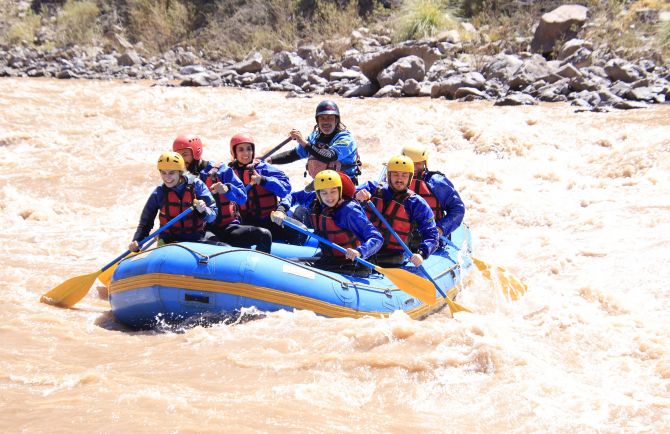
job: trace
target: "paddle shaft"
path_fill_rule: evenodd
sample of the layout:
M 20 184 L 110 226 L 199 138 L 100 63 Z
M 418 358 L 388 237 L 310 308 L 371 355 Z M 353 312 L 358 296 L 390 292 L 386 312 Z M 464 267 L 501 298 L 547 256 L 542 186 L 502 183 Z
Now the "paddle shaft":
M 436 300 L 434 287 L 429 281 L 403 269 L 384 269 L 358 257 L 355 260 L 359 263 L 382 274 L 398 287 L 398 289 L 405 292 L 423 302 L 427 304 L 433 304 Z M 343 253 L 346 253 L 346 249 L 316 234 L 312 233 L 289 221 L 284 220 L 283 224 L 303 234 L 313 237 L 322 243 Z
M 146 243 L 150 240 L 169 228 L 175 223 L 183 218 L 192 212 L 194 208 L 193 205 L 187 209 L 183 211 L 168 222 L 163 226 L 158 229 L 149 235 L 138 244 L 141 246 Z M 100 272 L 103 272 L 115 264 L 126 256 L 132 252 L 128 250 L 100 269 Z
M 282 147 L 286 144 L 292 140 L 292 138 L 288 137 L 265 154 L 259 158 L 261 159 L 259 160 L 263 161 L 273 154 Z
M 289 227 L 310 237 L 314 238 L 320 242 L 327 245 L 332 248 L 342 253 L 346 253 L 346 249 L 314 233 L 307 230 L 303 229 L 297 225 L 292 222 L 285 219 L 283 222 L 283 224 Z M 359 257 L 358 256 L 355 260 L 365 266 L 373 270 L 377 268 L 375 265 Z
M 273 154 L 282 147 L 290 141 L 293 139 L 289 137 L 283 141 L 269 151 L 267 153 L 260 157 L 260 161 L 263 161 Z M 249 183 L 251 184 L 246 185 L 245 188 L 246 192 L 249 192 L 254 185 L 254 184 Z
M 413 254 L 406 244 L 400 237 L 381 213 L 374 205 L 373 203 L 368 201 L 367 204 L 375 214 L 382 222 L 396 239 L 403 249 L 405 253 L 410 258 Z M 422 264 L 418 268 L 420 269 L 436 288 L 443 297 L 447 298 L 446 294 L 442 290 L 439 286 L 425 269 Z

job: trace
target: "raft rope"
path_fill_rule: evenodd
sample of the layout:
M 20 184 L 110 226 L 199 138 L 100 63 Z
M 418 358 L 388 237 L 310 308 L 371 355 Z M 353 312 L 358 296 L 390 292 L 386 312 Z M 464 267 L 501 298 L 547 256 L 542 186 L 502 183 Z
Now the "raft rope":
M 360 283 L 353 283 L 349 281 L 341 280 L 314 267 L 309 267 L 305 265 L 299 260 L 317 258 L 319 257 L 303 258 L 296 258 L 298 261 L 287 258 L 283 258 L 272 255 L 265 252 L 255 251 L 256 253 L 272 257 L 300 267 L 320 275 L 331 279 L 338 283 L 343 287 L 364 287 L 384 292 L 388 297 L 389 289 Z M 141 252 L 145 254 L 158 249 L 169 246 L 179 247 L 193 254 L 199 264 L 208 264 L 210 259 L 225 254 L 240 252 L 248 252 L 250 249 L 240 248 L 236 248 L 215 253 L 211 255 L 207 255 L 179 243 L 166 244 Z M 460 268 L 460 264 L 455 262 L 453 266 L 439 273 L 434 279 L 438 279 L 448 273 L 452 273 L 452 278 L 456 278 L 455 270 Z M 373 271 L 372 276 L 380 276 L 381 274 Z M 458 247 L 449 240 L 450 245 L 458 249 Z M 448 254 L 447 258 L 453 261 Z

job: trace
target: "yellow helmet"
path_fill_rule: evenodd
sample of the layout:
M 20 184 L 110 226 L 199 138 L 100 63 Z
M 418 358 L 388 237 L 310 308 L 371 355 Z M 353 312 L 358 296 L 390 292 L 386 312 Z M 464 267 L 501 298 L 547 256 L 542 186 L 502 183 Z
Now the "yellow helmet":
M 387 169 L 389 172 L 394 171 L 409 173 L 414 174 L 414 163 L 410 157 L 403 155 L 397 155 L 399 156 L 394 156 L 388 161 L 387 165 Z
M 158 170 L 170 170 L 185 171 L 185 163 L 183 157 L 179 153 L 171 151 L 166 151 L 160 155 L 157 164 Z
M 342 180 L 340 176 L 336 171 L 332 170 L 325 170 L 318 172 L 314 180 L 314 188 L 317 193 L 317 198 L 321 201 L 320 195 L 318 193 L 319 190 L 330 188 L 339 188 L 339 196 L 341 199 L 342 193 Z
M 411 183 L 414 173 L 414 164 L 411 158 L 407 156 L 403 155 L 397 155 L 399 156 L 394 156 L 388 161 L 387 166 L 387 180 L 390 186 L 391 183 L 390 178 L 390 172 L 404 172 L 410 174 L 409 181 Z
M 407 145 L 403 147 L 401 153 L 402 155 L 410 157 L 414 163 L 427 162 L 429 152 L 427 147 L 419 144 L 415 144 L 413 145 Z

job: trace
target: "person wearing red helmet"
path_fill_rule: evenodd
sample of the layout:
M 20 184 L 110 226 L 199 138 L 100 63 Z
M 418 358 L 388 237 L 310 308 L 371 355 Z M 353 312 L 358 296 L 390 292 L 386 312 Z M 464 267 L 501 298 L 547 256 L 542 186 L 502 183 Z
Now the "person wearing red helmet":
M 331 170 L 323 170 L 316 175 L 314 184 L 315 190 L 309 191 L 305 190 L 294 192 L 282 199 L 277 211 L 273 212 L 271 217 L 274 223 L 282 225 L 287 211 L 294 205 L 298 204 L 309 210 L 308 224 L 314 229 L 315 233 L 346 249 L 345 255 L 329 247 L 321 246 L 322 256 L 313 265 L 319 268 L 342 273 L 368 275 L 371 271 L 367 268 L 360 268 L 355 261 L 356 256 L 365 259 L 373 255 L 382 247 L 383 239 L 381 234 L 370 221 L 363 209 L 353 198 L 355 187 L 353 183 L 345 174 Z
M 361 164 L 357 149 L 356 141 L 351 133 L 341 121 L 339 108 L 333 100 L 323 100 L 317 106 L 315 114 L 316 125 L 305 140 L 300 130 L 293 128 L 288 135 L 299 143 L 293 150 L 281 153 L 266 160 L 272 164 L 285 164 L 302 159 L 307 158 L 305 177 L 308 173 L 313 178 L 320 171 L 330 169 L 342 171 L 357 185 Z
M 208 224 L 207 228 L 218 240 L 236 247 L 250 248 L 255 245 L 257 250 L 269 253 L 271 248 L 272 238 L 269 230 L 241 224 L 240 218 L 239 207 L 246 203 L 247 195 L 244 185 L 231 168 L 224 164 L 203 160 L 202 155 L 203 145 L 201 139 L 195 135 L 185 135 L 181 134 L 173 141 L 173 150 L 183 157 L 188 171 L 198 176 L 207 186 L 213 194 L 218 207 L 218 214 L 216 219 Z
M 255 141 L 249 133 L 237 133 L 230 139 L 230 153 L 233 161 L 229 165 L 235 172 L 237 176 L 241 179 L 247 190 L 247 200 L 245 204 L 240 206 L 241 222 L 245 224 L 265 228 L 271 231 L 274 240 L 289 241 L 293 242 L 297 240 L 294 231 L 287 231 L 271 222 L 270 217 L 271 212 L 276 210 L 280 199 L 290 193 L 291 187 L 289 179 L 284 172 L 265 162 L 255 159 Z
M 139 223 L 128 249 L 133 252 L 139 251 L 140 247 L 138 241 L 147 237 L 153 228 L 155 218 L 158 213 L 161 227 L 190 206 L 195 206 L 195 211 L 179 221 L 159 235 L 159 245 L 174 242 L 188 241 L 205 242 L 205 224 L 215 221 L 217 214 L 217 207 L 213 197 L 205 185 L 199 178 L 185 172 L 185 162 L 179 153 L 167 151 L 159 157 L 157 165 L 163 184 L 155 188 L 144 206 Z

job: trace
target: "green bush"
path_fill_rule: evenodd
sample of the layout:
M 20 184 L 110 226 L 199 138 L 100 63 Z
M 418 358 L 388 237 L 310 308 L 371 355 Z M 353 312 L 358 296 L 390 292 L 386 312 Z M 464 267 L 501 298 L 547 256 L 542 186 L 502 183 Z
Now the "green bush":
M 458 23 L 451 13 L 448 10 L 448 2 L 444 2 L 439 0 L 411 0 L 404 5 L 396 21 L 395 27 L 396 31 L 395 36 L 395 40 L 408 40 L 434 36 L 444 30 L 456 28 Z
M 57 20 L 56 39 L 62 44 L 92 44 L 101 35 L 101 29 L 99 23 L 97 22 L 100 12 L 95 2 L 86 0 L 82 1 L 68 0 L 59 12 L 57 16 Z

